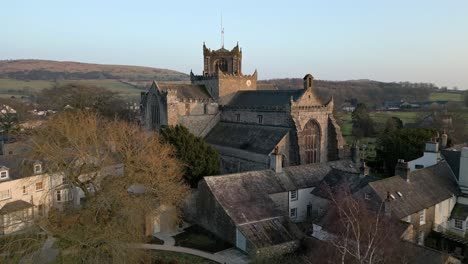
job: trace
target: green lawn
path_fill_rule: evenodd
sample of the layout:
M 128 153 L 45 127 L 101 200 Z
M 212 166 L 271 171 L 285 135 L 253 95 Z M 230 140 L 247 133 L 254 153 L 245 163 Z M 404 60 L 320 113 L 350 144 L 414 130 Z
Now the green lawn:
M 434 92 L 430 94 L 430 98 L 428 98 L 432 101 L 463 101 L 463 94 L 461 93 L 457 93 L 439 92 Z
M 136 88 L 135 87 L 117 80 L 65 80 L 59 82 L 59 85 L 74 83 L 89 85 L 105 88 L 118 93 L 125 97 L 138 97 L 143 90 Z
M 370 116 L 375 123 L 377 129 L 382 128 L 389 117 L 396 117 L 400 118 L 404 123 L 402 124 L 415 123 L 418 116 L 422 114 L 422 112 L 393 111 L 387 111 L 383 112 L 371 112 Z M 351 113 L 340 113 L 335 117 L 341 121 L 341 128 L 342 134 L 346 141 L 348 145 L 352 145 L 354 138 L 352 135 L 352 126 Z M 367 144 L 368 139 L 361 139 L 360 144 Z M 372 151 L 368 154 L 371 156 L 375 155 L 374 151 Z
M 387 111 L 385 112 L 374 112 L 370 113 L 371 118 L 377 123 L 385 124 L 388 118 L 392 117 L 396 117 L 400 118 L 403 122 L 403 124 L 412 123 L 414 123 L 421 112 L 413 112 L 391 111 Z
M 213 253 L 221 251 L 232 247 L 231 245 L 215 237 L 215 236 L 204 229 L 195 225 L 190 227 L 186 228 L 184 232 L 175 236 L 174 238 L 176 242 L 175 245 L 185 247 L 192 248 Z
M 53 84 L 53 82 L 49 81 L 38 80 L 26 81 L 11 79 L 0 79 L 0 91 L 3 92 L 10 90 L 29 90 L 33 91 L 35 90 L 39 90 L 51 87 Z
M 19 97 L 22 95 L 29 95 L 40 91 L 44 89 L 53 87 L 57 83 L 50 81 L 35 80 L 27 81 L 11 79 L 0 79 L 0 97 L 11 97 L 13 94 L 15 97 Z M 132 85 L 121 82 L 118 80 L 105 79 L 103 80 L 67 80 L 59 81 L 57 85 L 62 85 L 70 83 L 74 83 L 91 85 L 105 88 L 118 93 L 127 98 L 138 98 L 143 90 L 139 89 Z

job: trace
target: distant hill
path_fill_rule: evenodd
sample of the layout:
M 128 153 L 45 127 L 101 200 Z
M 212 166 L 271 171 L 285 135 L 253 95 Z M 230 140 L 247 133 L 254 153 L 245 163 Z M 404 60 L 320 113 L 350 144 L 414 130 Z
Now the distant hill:
M 182 73 L 172 70 L 137 66 L 96 64 L 62 61 L 38 60 L 0 60 L 0 78 L 4 79 L 27 80 L 42 80 L 46 81 L 67 80 L 86 80 L 107 79 L 137 81 L 150 81 L 154 80 L 163 81 L 187 81 L 189 78 L 187 74 Z
M 315 80 L 315 89 L 319 97 L 325 102 L 332 96 L 333 96 L 336 105 L 340 106 L 346 101 L 363 102 L 373 107 L 378 107 L 384 104 L 384 101 L 391 100 L 403 100 L 412 102 L 428 100 L 431 93 L 437 91 L 437 87 L 430 83 L 389 82 L 381 82 L 372 80 L 363 79 L 359 80 L 335 81 Z M 259 81 L 258 83 L 262 85 L 270 85 L 275 87 L 280 90 L 295 89 L 301 89 L 303 86 L 303 80 L 298 78 L 288 78 L 286 79 L 276 79 Z

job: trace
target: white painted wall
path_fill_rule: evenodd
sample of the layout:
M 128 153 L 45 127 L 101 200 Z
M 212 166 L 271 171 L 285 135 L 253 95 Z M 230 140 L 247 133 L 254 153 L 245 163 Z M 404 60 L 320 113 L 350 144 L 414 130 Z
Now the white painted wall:
M 288 193 L 289 204 L 289 208 L 288 213 L 293 208 L 297 208 L 297 216 L 296 218 L 292 218 L 290 219 L 294 222 L 298 222 L 305 221 L 307 217 L 307 206 L 308 204 L 312 204 L 312 200 L 313 196 L 311 193 L 313 191 L 314 187 L 310 187 L 310 188 L 299 189 L 298 192 L 298 198 L 296 201 L 292 201 L 291 198 L 291 192 Z
M 46 211 L 51 200 L 49 194 L 50 186 L 49 174 L 42 174 L 29 177 L 22 178 L 14 180 L 9 180 L 0 182 L 0 191 L 10 190 L 10 198 L 6 199 L 0 200 L 0 208 L 6 204 L 18 200 L 22 200 L 26 202 L 30 203 L 36 206 L 44 205 Z M 36 183 L 41 182 L 43 187 L 41 190 L 36 190 Z M 26 191 L 27 192 L 23 193 L 23 185 Z
M 246 240 L 245 236 L 241 233 L 239 229 L 236 228 L 236 247 L 245 252 L 246 252 Z
M 416 165 L 423 165 L 425 169 L 426 166 L 427 167 L 432 166 L 438 163 L 439 160 L 440 162 L 440 153 L 430 152 L 424 152 L 423 156 L 416 159 L 408 162 L 408 164 L 411 172 L 412 171 L 416 170 Z
M 451 213 L 451 212 L 457 201 L 456 195 L 452 197 L 443 201 L 442 202 L 435 205 L 435 210 L 434 225 L 443 225 L 443 227 L 448 220 L 449 220 Z
M 460 188 L 463 193 L 468 194 L 468 147 L 463 147 L 461 151 L 460 163 L 459 176 L 459 184 Z M 468 203 L 464 203 L 467 204 L 468 204 Z

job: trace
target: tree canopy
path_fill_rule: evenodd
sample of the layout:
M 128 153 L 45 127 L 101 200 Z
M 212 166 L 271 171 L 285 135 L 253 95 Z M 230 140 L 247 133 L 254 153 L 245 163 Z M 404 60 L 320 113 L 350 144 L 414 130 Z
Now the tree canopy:
M 116 117 L 114 116 L 122 117 L 126 115 L 125 102 L 118 95 L 117 93 L 101 87 L 77 83 L 70 83 L 60 86 L 55 86 L 51 88 L 42 90 L 38 97 L 38 101 L 39 105 L 46 109 L 59 110 L 59 111 L 67 107 L 78 110 L 90 110 L 98 113 L 104 116 L 111 117 Z
M 219 174 L 219 156 L 218 152 L 201 138 L 191 134 L 187 128 L 179 125 L 164 128 L 161 132 L 162 137 L 176 148 L 177 157 L 185 164 L 185 169 L 184 178 L 192 187 L 196 187 L 199 180 L 206 176 Z
M 375 130 L 374 129 L 374 123 L 372 119 L 370 118 L 368 110 L 366 104 L 360 102 L 352 113 L 352 134 L 358 138 L 363 137 L 369 137 L 373 135 Z
M 403 128 L 403 122 L 400 118 L 396 117 L 389 117 L 386 122 L 385 124 L 384 133 L 392 132 L 393 131 Z
M 380 135 L 377 140 L 377 161 L 384 166 L 385 174 L 389 176 L 393 176 L 395 167 L 397 163 L 398 159 L 403 159 L 406 161 L 412 160 L 422 156 L 425 147 L 425 143 L 431 139 L 435 134 L 434 130 L 419 128 L 404 128 L 384 133 Z
M 64 184 L 70 184 L 78 189 L 84 195 L 85 201 L 81 208 L 69 207 L 63 212 L 52 212 L 40 225 L 58 239 L 63 252 L 67 252 L 65 262 L 92 263 L 138 263 L 145 255 L 143 251 L 129 247 L 129 243 L 145 243 L 145 219 L 150 215 L 157 212 L 162 205 L 180 208 L 188 189 L 183 180 L 182 164 L 175 157 L 173 147 L 161 141 L 157 134 L 143 132 L 138 126 L 119 121 L 109 121 L 95 113 L 87 111 L 77 112 L 64 112 L 52 117 L 46 124 L 37 131 L 32 139 L 34 145 L 32 158 L 45 160 L 47 164 L 47 172 L 62 175 Z M 143 186 L 143 191 L 139 192 L 131 191 L 136 186 Z

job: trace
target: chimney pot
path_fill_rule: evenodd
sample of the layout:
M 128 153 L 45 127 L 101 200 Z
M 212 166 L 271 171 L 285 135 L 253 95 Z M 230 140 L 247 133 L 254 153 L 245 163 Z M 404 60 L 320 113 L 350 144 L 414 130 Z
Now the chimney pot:
M 395 175 L 397 175 L 403 178 L 404 179 L 408 182 L 410 182 L 410 170 L 408 162 L 405 162 L 403 159 L 399 159 L 397 164 L 395 168 Z
M 275 147 L 275 149 L 270 155 L 270 169 L 274 170 L 277 173 L 281 173 L 282 171 L 283 164 L 282 163 L 282 156 L 279 152 L 279 151 L 278 147 Z

